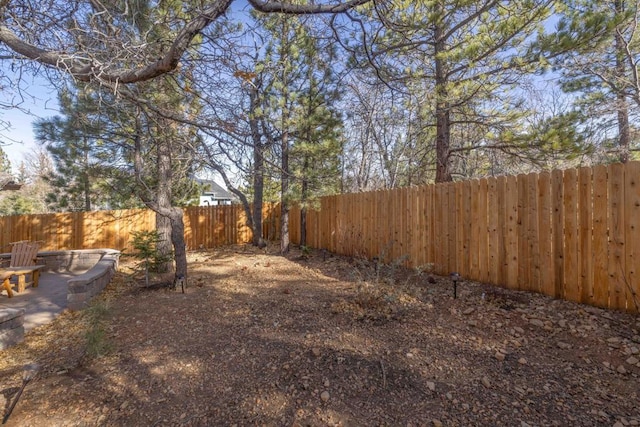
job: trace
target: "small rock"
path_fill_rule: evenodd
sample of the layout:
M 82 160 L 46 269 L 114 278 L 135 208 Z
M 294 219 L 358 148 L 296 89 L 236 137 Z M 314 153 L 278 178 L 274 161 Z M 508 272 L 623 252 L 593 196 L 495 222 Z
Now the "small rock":
M 562 328 L 566 328 L 567 323 L 565 319 L 562 319 L 558 321 L 558 325 Z
M 570 349 L 571 347 L 571 345 L 567 343 L 563 342 L 557 342 L 557 346 L 561 349 Z
M 330 386 L 330 382 L 327 378 L 327 380 L 325 380 L 323 384 L 325 386 L 323 387 L 328 387 Z
M 610 347 L 617 348 L 621 345 L 620 344 L 621 339 L 618 337 L 612 337 L 608 339 L 607 338 L 607 343 Z
M 524 329 L 520 327 L 514 327 L 514 331 L 519 334 L 522 335 L 524 334 Z
M 506 355 L 502 353 L 498 351 L 497 353 L 496 351 L 495 357 L 497 360 L 501 362 L 505 360 Z
M 427 387 L 430 391 L 434 392 L 436 387 L 435 383 L 431 381 L 427 381 L 426 386 L 427 384 Z
M 443 426 L 442 422 L 436 419 L 433 419 L 432 422 L 433 427 L 441 427 Z
M 312 354 L 316 357 L 320 356 L 321 352 L 321 350 L 319 348 L 315 347 L 313 348 L 312 349 Z
M 470 307 L 463 311 L 464 316 L 465 315 L 468 315 L 474 312 L 475 310 L 475 308 L 474 307 Z
M 475 320 L 470 320 L 468 323 L 469 326 L 476 327 L 478 324 L 479 323 Z
M 320 396 L 320 397 L 323 402 L 326 402 L 330 399 L 330 395 L 328 391 L 323 391 Z
M 481 380 L 482 383 L 484 387 L 489 388 L 491 385 L 490 381 L 488 377 L 484 376 Z
M 626 358 L 626 363 L 627 363 L 631 365 L 635 365 L 639 363 L 640 361 L 635 357 L 632 356 L 627 359 Z
M 412 358 L 414 357 L 413 353 L 409 352 L 406 354 L 407 359 L 408 358 Z
M 527 360 L 524 358 L 519 358 L 518 361 L 519 364 L 523 365 L 527 364 Z
M 542 327 L 544 327 L 544 322 L 542 320 L 538 319 L 532 319 L 528 322 L 531 324 L 535 326 Z
M 623 423 L 618 421 L 619 422 L 617 422 L 612 426 L 615 427 L 624 427 L 624 424 Z
M 626 374 L 627 372 L 627 371 L 623 365 L 619 365 L 616 370 L 618 373 L 622 374 Z

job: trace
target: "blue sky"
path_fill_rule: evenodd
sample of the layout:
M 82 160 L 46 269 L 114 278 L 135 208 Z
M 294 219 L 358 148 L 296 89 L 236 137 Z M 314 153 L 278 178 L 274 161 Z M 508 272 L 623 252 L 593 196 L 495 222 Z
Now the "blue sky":
M 3 143 L 2 148 L 7 154 L 15 172 L 17 168 L 27 154 L 33 152 L 38 146 L 34 138 L 32 123 L 39 118 L 51 117 L 58 114 L 56 96 L 56 92 L 50 88 L 44 79 L 23 75 L 20 93 L 18 93 L 16 85 L 17 77 L 1 63 L 0 72 L 12 80 L 11 88 L 3 88 L 0 92 L 0 104 L 5 105 L 11 105 L 11 108 L 0 108 L 0 120 L 10 127 L 0 133 L 0 139 Z

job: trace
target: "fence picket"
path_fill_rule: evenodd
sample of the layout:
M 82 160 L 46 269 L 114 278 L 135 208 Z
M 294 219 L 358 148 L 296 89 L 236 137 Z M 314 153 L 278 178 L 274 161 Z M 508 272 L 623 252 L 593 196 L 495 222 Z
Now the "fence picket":
M 564 253 L 563 257 L 564 263 L 564 298 L 576 302 L 580 301 L 581 292 L 579 287 L 578 274 L 578 216 L 577 201 L 578 197 L 577 184 L 577 171 L 573 169 L 564 170 L 563 186 L 564 196 Z
M 593 275 L 593 289 L 590 303 L 600 307 L 608 307 L 609 303 L 608 272 L 608 168 L 602 165 L 598 165 L 593 168 L 593 248 L 592 253 Z
M 552 195 L 552 202 L 553 206 L 552 217 L 552 226 L 553 240 L 552 247 L 554 271 L 555 271 L 554 288 L 553 296 L 557 298 L 563 298 L 564 270 L 564 240 L 563 236 L 564 224 L 564 211 L 563 196 L 564 198 L 563 174 L 563 170 L 554 170 L 551 175 Z
M 479 273 L 478 280 L 486 283 L 489 282 L 489 270 L 488 231 L 488 214 L 487 210 L 488 200 L 488 184 L 487 179 L 484 178 L 479 180 L 478 209 L 476 212 L 476 219 L 478 223 L 478 263 Z
M 492 283 L 498 283 L 499 281 L 498 267 L 499 263 L 498 229 L 500 228 L 498 217 L 499 217 L 498 194 L 497 180 L 494 176 L 487 179 L 488 187 L 488 203 L 487 207 L 488 211 L 488 271 L 487 282 Z
M 624 278 L 626 271 L 626 262 L 624 248 L 624 169 L 624 165 L 619 163 L 609 165 L 609 233 L 610 237 L 609 242 L 609 307 L 616 309 L 626 309 L 626 304 Z
M 519 258 L 518 243 L 518 196 L 517 177 L 513 176 L 508 176 L 506 183 L 506 220 L 507 230 L 506 243 L 508 259 L 507 260 L 507 278 L 506 283 L 508 288 L 513 289 L 518 289 L 518 266 L 521 261 Z
M 464 277 L 472 278 L 471 253 L 471 237 L 472 221 L 469 219 L 472 218 L 472 205 L 471 200 L 472 198 L 471 181 L 464 181 L 462 189 L 463 217 L 462 221 L 463 247 L 463 255 L 462 262 L 463 268 L 460 274 Z
M 624 281 L 626 293 L 626 309 L 630 311 L 638 312 L 640 301 L 640 162 L 631 162 L 626 164 L 625 183 L 625 221 L 626 263 L 626 273 L 624 277 Z
M 579 273 L 578 275 L 580 290 L 580 302 L 585 303 L 589 303 L 593 290 L 592 240 L 593 221 L 592 192 L 592 169 L 587 167 L 579 168 L 578 175 L 578 190 L 579 194 L 578 202 L 579 210 L 578 215 L 579 227 L 578 244 Z
M 539 226 L 538 233 L 538 241 L 540 257 L 540 292 L 549 295 L 553 295 L 555 291 L 554 284 L 553 254 L 552 249 L 553 237 L 551 223 L 552 210 L 551 191 L 551 176 L 547 171 L 540 174 L 538 181 L 538 222 Z
M 497 253 L 498 257 L 497 264 L 497 280 L 495 283 L 500 286 L 506 286 L 507 276 L 507 269 L 508 257 L 506 243 L 506 229 L 507 225 L 506 218 L 506 179 L 503 175 L 497 178 L 496 190 L 497 192 L 497 233 Z

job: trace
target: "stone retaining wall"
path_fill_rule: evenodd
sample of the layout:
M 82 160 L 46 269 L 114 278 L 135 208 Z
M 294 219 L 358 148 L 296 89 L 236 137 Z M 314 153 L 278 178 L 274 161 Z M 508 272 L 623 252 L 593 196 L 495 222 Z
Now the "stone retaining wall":
M 38 264 L 45 265 L 41 272 L 66 272 L 88 270 L 94 267 L 100 261 L 106 257 L 111 259 L 115 264 L 115 268 L 117 268 L 120 252 L 112 249 L 89 249 L 85 250 L 51 251 L 38 252 L 37 259 Z M 0 256 L 0 262 L 9 261 L 11 253 L 2 253 Z
M 54 251 L 47 251 L 39 252 L 37 257 L 38 263 L 46 266 L 42 271 L 59 272 L 64 272 L 88 270 L 95 266 L 106 257 L 112 259 L 116 264 L 116 270 L 120 252 L 112 249 L 90 249 L 86 250 Z
M 24 337 L 24 317 L 25 309 L 20 309 L 6 308 L 1 310 L 0 311 L 0 351 L 5 349 L 22 341 Z
M 68 280 L 67 308 L 71 310 L 79 310 L 85 308 L 93 297 L 103 290 L 110 281 L 117 269 L 120 252 L 114 250 L 113 253 L 105 254 L 90 270 L 83 274 Z

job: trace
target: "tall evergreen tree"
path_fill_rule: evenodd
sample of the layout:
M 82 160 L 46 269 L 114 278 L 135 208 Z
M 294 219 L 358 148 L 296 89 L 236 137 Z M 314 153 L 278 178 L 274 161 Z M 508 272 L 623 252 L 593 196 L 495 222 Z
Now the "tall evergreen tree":
M 633 123 L 637 120 L 634 113 L 640 105 L 640 82 L 637 77 L 640 71 L 637 60 L 640 56 L 640 37 L 637 31 L 638 1 L 616 0 L 599 1 L 583 0 L 567 1 L 558 23 L 556 33 L 542 40 L 541 44 L 550 52 L 558 55 L 555 62 L 557 71 L 561 73 L 561 86 L 566 92 L 576 94 L 576 121 L 582 129 L 589 123 L 604 135 L 615 133 L 613 137 L 604 138 L 605 149 L 613 154 L 612 158 L 622 162 L 629 160 L 631 151 L 637 149 L 638 139 L 633 137 L 634 133 Z
M 54 210 L 69 211 L 83 210 L 88 211 L 98 208 L 117 208 L 135 206 L 130 185 L 117 178 L 120 174 L 113 172 L 117 165 L 113 162 L 115 151 L 110 143 L 109 129 L 113 128 L 107 122 L 112 120 L 108 115 L 108 108 L 105 104 L 101 105 L 96 96 L 103 96 L 84 84 L 79 84 L 74 88 L 64 90 L 58 95 L 61 115 L 37 120 L 34 125 L 36 139 L 47 148 L 55 164 L 55 169 L 47 178 L 52 184 L 52 191 L 48 197 L 48 202 Z
M 517 108 L 519 101 L 510 90 L 519 82 L 521 73 L 540 66 L 539 58 L 530 54 L 529 43 L 551 12 L 555 2 L 550 0 L 480 1 L 421 0 L 416 2 L 393 2 L 386 8 L 378 6 L 374 16 L 380 18 L 380 24 L 374 22 L 363 31 L 364 48 L 352 49 L 355 53 L 366 52 L 358 57 L 360 62 L 372 65 L 377 75 L 390 85 L 397 85 L 416 99 L 410 102 L 423 106 L 418 119 L 423 129 L 418 135 L 420 144 L 432 144 L 435 149 L 435 182 L 451 181 L 455 157 L 479 147 L 503 146 L 485 136 L 499 133 L 507 123 L 516 123 L 521 118 Z M 456 128 L 467 123 L 474 123 L 484 136 L 472 145 L 457 137 Z
M 314 29 L 304 19 L 297 17 L 273 17 L 269 16 L 260 21 L 267 33 L 272 35 L 265 49 L 265 57 L 257 69 L 268 74 L 269 83 L 260 97 L 259 112 L 273 123 L 271 140 L 279 142 L 274 147 L 280 159 L 279 166 L 281 202 L 281 252 L 287 252 L 289 248 L 288 216 L 291 201 L 301 200 L 304 208 L 309 200 L 323 193 L 336 191 L 339 180 L 339 154 L 341 150 L 341 121 L 334 104 L 338 98 L 337 83 L 332 70 L 336 65 L 334 52 L 331 46 L 313 34 Z

